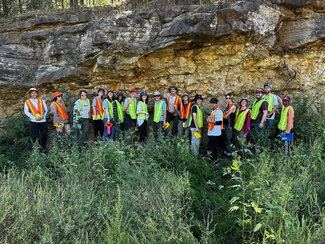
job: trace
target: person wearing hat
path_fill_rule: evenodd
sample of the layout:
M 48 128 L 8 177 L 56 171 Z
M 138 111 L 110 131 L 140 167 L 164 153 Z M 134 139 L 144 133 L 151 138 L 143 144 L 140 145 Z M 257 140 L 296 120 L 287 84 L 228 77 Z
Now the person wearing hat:
M 291 100 L 289 96 L 284 96 L 282 99 L 283 103 L 282 112 L 281 110 L 280 120 L 278 124 L 278 128 L 280 131 L 280 132 L 288 134 L 290 133 L 293 127 L 294 119 L 294 110 L 292 106 L 290 104 L 290 100 Z M 285 153 L 288 154 L 289 150 L 289 141 L 285 141 Z
M 147 105 L 148 103 L 148 95 L 146 91 L 142 91 L 140 94 L 139 103 L 138 101 L 137 108 L 137 124 L 140 131 L 140 135 L 139 142 L 142 143 L 144 142 L 147 136 L 147 121 L 149 117 L 148 109 Z
M 157 146 L 159 146 L 159 145 L 160 132 L 162 132 L 162 130 L 166 125 L 166 116 L 167 118 L 166 111 L 166 103 L 165 101 L 161 99 L 161 93 L 157 91 L 153 93 L 154 99 L 154 109 L 153 126 L 154 138 Z
M 103 126 L 104 124 L 103 139 L 105 141 L 107 141 L 108 136 L 110 140 L 115 140 L 116 131 L 115 124 L 112 118 L 114 117 L 113 110 L 114 93 L 110 88 L 107 92 L 107 97 L 108 98 L 104 99 L 103 105 L 104 111 L 104 115 Z
M 191 134 L 191 151 L 194 156 L 198 156 L 199 154 L 199 150 L 203 125 L 203 113 L 201 108 L 203 100 L 203 99 L 202 95 L 196 94 L 194 100 L 194 105 L 192 106 L 190 116 L 187 123 L 190 128 Z
M 24 104 L 24 112 L 27 117 L 28 117 L 31 134 L 31 138 L 34 143 L 38 138 L 38 143 L 40 144 L 41 148 L 41 150 L 45 152 L 46 151 L 46 147 L 48 134 L 48 129 L 46 121 L 47 109 L 47 107 L 45 102 L 39 95 L 39 91 L 35 88 L 30 88 L 28 92 L 27 93 L 27 99 Z
M 135 89 L 131 89 L 130 92 L 130 97 L 126 98 L 124 104 L 125 117 L 124 120 L 124 128 L 125 130 L 134 129 L 136 125 L 137 113 L 136 115 L 137 105 L 137 98 L 136 100 L 137 90 Z
M 91 108 L 90 99 L 88 99 L 88 94 L 86 90 L 81 90 L 79 93 L 79 99 L 75 102 L 74 107 L 74 123 L 73 127 L 77 129 L 76 131 L 77 133 L 78 140 L 82 140 L 80 141 L 85 145 L 87 144 L 89 137 L 89 128 L 90 114 Z
M 276 112 L 279 107 L 280 104 L 282 103 L 281 98 L 280 98 L 276 95 L 271 93 L 272 88 L 272 84 L 270 83 L 265 83 L 264 85 L 264 89 L 265 93 L 263 97 L 268 103 L 268 113 L 266 121 L 266 128 L 272 128 L 274 123 L 275 115 Z
M 113 100 L 113 120 L 116 126 L 116 137 L 119 137 L 120 132 L 122 132 L 124 128 L 123 129 L 125 113 L 124 108 L 124 102 L 125 96 L 123 92 L 122 91 L 118 91 L 115 95 L 115 100 Z
M 247 98 L 242 98 L 239 103 L 239 108 L 237 109 L 236 114 L 234 128 L 235 145 L 240 154 L 243 155 L 244 151 L 244 147 L 246 140 L 246 138 L 248 134 L 250 129 L 251 113 L 250 109 L 248 109 L 248 102 L 249 102 Z
M 211 154 L 212 159 L 216 160 L 217 159 L 218 149 L 220 146 L 222 141 L 221 140 L 222 131 L 223 119 L 223 113 L 218 104 L 218 99 L 216 98 L 211 98 L 210 103 L 210 104 L 212 111 L 210 115 L 207 119 L 208 125 L 208 151 L 212 153 Z
M 64 129 L 67 134 L 70 134 L 70 127 L 68 119 L 69 117 L 66 111 L 66 106 L 63 100 L 62 99 L 62 93 L 57 91 L 53 93 L 52 92 L 53 101 L 50 106 L 51 112 L 49 112 L 53 114 L 53 123 L 55 128 L 58 133 L 62 133 Z
M 251 128 L 252 132 L 256 133 L 260 133 L 264 129 L 266 120 L 268 113 L 268 105 L 267 101 L 263 98 L 264 91 L 261 87 L 255 91 L 255 96 L 256 100 L 254 101 L 252 105 L 251 116 Z
M 190 131 L 189 127 L 186 126 L 186 122 L 188 119 L 189 118 L 192 105 L 192 104 L 189 100 L 189 95 L 186 93 L 184 93 L 181 98 L 181 101 L 176 109 L 176 111 L 179 117 L 178 120 L 178 134 L 179 136 L 184 135 L 186 139 L 187 137 L 189 140 L 190 135 Z
M 100 88 L 97 92 L 97 96 L 92 100 L 92 117 L 94 122 L 94 126 L 95 140 L 96 140 L 103 137 L 104 129 L 104 122 L 103 124 L 104 117 L 104 113 L 103 102 L 104 98 L 103 98 L 105 93 L 104 89 Z
M 226 149 L 224 152 L 227 156 L 231 156 L 232 149 L 231 145 L 233 144 L 233 130 L 235 118 L 236 109 L 236 105 L 234 102 L 233 98 L 233 94 L 229 93 L 225 95 L 226 102 L 226 106 L 223 112 L 224 112 L 224 118 L 223 122 L 224 126 L 225 144 Z
M 171 131 L 172 135 L 177 135 L 178 119 L 177 108 L 179 105 L 180 101 L 180 97 L 178 94 L 178 88 L 175 86 L 170 86 L 168 89 L 169 93 L 164 97 L 167 99 L 167 117 L 166 122 L 170 123 L 172 124 Z

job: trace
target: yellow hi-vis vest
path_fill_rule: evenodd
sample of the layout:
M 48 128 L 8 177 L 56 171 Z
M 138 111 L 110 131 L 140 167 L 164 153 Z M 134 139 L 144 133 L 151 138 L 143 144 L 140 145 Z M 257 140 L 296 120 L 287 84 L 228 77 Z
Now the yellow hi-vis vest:
M 137 107 L 137 100 L 134 98 L 135 99 L 129 98 L 132 102 L 133 103 L 129 104 L 128 108 L 129 114 L 131 118 L 132 119 L 136 119 L 137 117 L 136 111 Z
M 77 101 L 79 102 L 79 106 L 78 111 L 80 113 L 82 109 L 83 104 L 82 99 L 78 99 Z M 91 107 L 90 103 L 90 99 L 87 98 L 87 102 L 89 111 L 90 112 Z
M 249 109 L 247 109 L 243 111 L 239 114 L 239 110 L 241 109 L 238 109 L 236 113 L 236 117 L 235 122 L 236 120 L 234 127 L 237 131 L 241 131 L 246 120 L 247 113 L 251 110 Z
M 121 103 L 117 100 L 112 101 L 115 102 L 117 106 L 117 110 L 118 116 L 119 121 L 122 123 L 124 122 L 124 104 L 123 102 Z
M 264 94 L 263 98 L 268 102 L 268 112 L 271 112 L 273 110 L 274 102 L 274 96 L 277 96 L 273 94 L 270 94 L 266 100 L 265 97 L 266 97 Z
M 262 99 L 260 100 L 259 101 L 255 100 L 252 106 L 251 119 L 254 120 L 256 119 L 259 113 L 260 108 L 263 102 L 267 100 Z
M 287 106 L 289 107 L 282 107 L 282 109 L 280 119 L 278 126 L 279 130 L 284 131 L 286 129 L 288 117 L 288 112 L 291 107 L 292 109 L 292 106 Z
M 159 101 L 161 102 L 155 102 L 154 109 L 154 117 L 153 121 L 157 123 L 161 121 L 160 120 L 163 112 L 162 106 L 163 108 L 164 101 Z
M 111 103 L 106 97 L 105 101 L 107 101 L 109 114 L 110 118 L 113 118 L 114 115 L 113 110 L 113 100 Z
M 203 126 L 203 115 L 202 111 L 198 105 L 196 104 L 195 103 L 192 107 L 192 109 L 195 105 L 197 107 L 197 111 L 196 120 L 198 128 L 202 128 Z M 193 118 L 192 112 L 191 110 L 191 114 L 189 119 L 188 126 L 190 126 Z
M 141 112 L 147 112 L 147 104 L 145 102 L 141 101 L 139 102 L 141 105 Z M 139 113 L 138 116 L 139 119 L 144 120 L 145 120 L 147 115 L 142 113 Z

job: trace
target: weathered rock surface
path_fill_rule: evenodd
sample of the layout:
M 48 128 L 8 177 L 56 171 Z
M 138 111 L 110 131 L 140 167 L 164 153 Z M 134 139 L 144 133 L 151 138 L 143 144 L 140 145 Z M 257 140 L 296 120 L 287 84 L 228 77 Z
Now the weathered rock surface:
M 150 91 L 162 90 L 172 84 L 179 86 L 182 92 L 199 92 L 207 96 L 220 95 L 231 91 L 239 96 L 251 94 L 256 87 L 261 87 L 264 82 L 272 81 L 275 90 L 281 93 L 307 91 L 312 93 L 323 91 L 325 80 L 325 12 L 324 1 L 314 0 L 256 0 L 252 1 L 238 1 L 209 6 L 175 6 L 161 10 L 124 11 L 108 8 L 83 9 L 76 13 L 54 13 L 50 16 L 32 16 L 26 19 L 0 25 L 0 96 L 2 113 L 0 119 L 10 115 L 22 106 L 26 89 L 35 85 L 48 94 L 59 84 L 65 84 L 66 88 L 75 92 L 81 88 L 91 89 L 102 87 L 124 90 L 133 87 Z

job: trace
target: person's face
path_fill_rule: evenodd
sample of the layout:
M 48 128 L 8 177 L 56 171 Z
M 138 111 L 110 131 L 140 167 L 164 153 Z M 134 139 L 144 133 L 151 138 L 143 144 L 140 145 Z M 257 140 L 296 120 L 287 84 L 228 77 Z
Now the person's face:
M 98 93 L 98 96 L 101 97 L 105 94 L 104 93 L 101 89 Z
M 283 104 L 286 108 L 290 103 L 290 101 L 284 100 L 283 101 Z
M 170 92 L 172 95 L 176 95 L 177 90 L 175 88 L 171 88 Z
M 86 99 L 87 97 L 87 93 L 83 92 L 82 92 L 80 96 L 82 100 L 83 99 Z
M 183 101 L 188 101 L 189 97 L 188 99 L 188 96 L 183 96 Z
M 109 93 L 108 91 L 108 96 L 109 98 L 113 98 L 114 94 L 111 90 Z
M 247 101 L 246 100 L 242 100 L 241 103 L 241 107 L 246 107 L 247 105 Z
M 120 102 L 123 98 L 123 95 L 119 94 L 121 95 L 118 95 L 118 99 Z
M 130 92 L 130 96 L 133 98 L 136 97 L 136 92 L 132 92 L 131 94 Z
M 258 99 L 262 98 L 263 94 L 262 92 L 256 92 L 255 95 L 256 98 Z
M 157 101 L 161 100 L 160 99 L 160 96 L 158 95 L 159 96 L 154 96 L 154 100 Z
M 224 97 L 226 98 L 226 103 L 229 104 L 232 102 L 231 97 L 229 96 Z
M 265 93 L 268 93 L 266 94 L 270 93 L 271 89 L 271 87 L 269 86 L 264 86 Z
M 203 104 L 202 103 L 202 99 L 197 99 L 196 103 L 199 105 Z
M 210 105 L 211 109 L 215 109 L 217 105 L 218 104 L 212 103 L 210 103 Z
M 61 101 L 62 99 L 62 95 L 58 95 L 60 96 L 57 96 L 57 101 Z
M 142 95 L 142 99 L 144 102 L 147 98 L 147 95 Z
M 36 99 L 38 96 L 38 92 L 37 91 L 34 91 L 30 92 L 30 95 L 32 99 Z

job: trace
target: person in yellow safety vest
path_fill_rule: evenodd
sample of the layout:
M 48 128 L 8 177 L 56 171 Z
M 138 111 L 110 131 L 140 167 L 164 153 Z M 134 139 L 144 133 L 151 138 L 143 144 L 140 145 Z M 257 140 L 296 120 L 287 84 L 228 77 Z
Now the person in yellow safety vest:
M 30 88 L 26 95 L 28 99 L 25 101 L 24 106 L 24 111 L 25 115 L 29 118 L 29 123 L 31 134 L 31 138 L 34 143 L 37 139 L 41 147 L 41 152 L 46 152 L 46 148 L 48 133 L 48 129 L 46 121 L 47 109 L 47 107 L 45 101 L 41 98 L 39 93 L 37 89 L 35 88 Z
M 235 145 L 242 157 L 244 153 L 244 146 L 246 143 L 246 138 L 249 132 L 250 128 L 251 117 L 251 113 L 250 109 L 247 108 L 249 102 L 247 98 L 242 98 L 239 103 L 239 107 L 236 112 L 235 122 L 234 127 Z
M 70 129 L 69 120 L 68 122 L 69 117 L 66 111 L 66 106 L 63 100 L 62 99 L 62 93 L 57 91 L 57 92 L 52 93 L 53 101 L 50 106 L 51 110 L 51 112 L 53 115 L 53 123 L 55 128 L 58 133 L 62 133 L 64 129 L 67 134 L 70 134 Z
M 191 134 L 191 151 L 194 156 L 198 156 L 199 154 L 199 150 L 203 125 L 203 114 L 201 106 L 202 106 L 203 99 L 202 95 L 196 94 L 194 98 L 194 105 L 192 106 L 190 116 L 187 123 L 190 128 Z
M 181 100 L 179 95 L 178 94 L 178 88 L 175 86 L 170 86 L 168 89 L 169 93 L 164 95 L 165 98 L 167 103 L 167 117 L 166 122 L 170 123 L 172 125 L 171 127 L 171 131 L 172 135 L 177 135 L 178 119 L 178 115 L 176 110 L 179 105 L 180 101 Z
M 276 95 L 271 93 L 272 88 L 272 84 L 270 83 L 265 83 L 264 85 L 264 89 L 265 93 L 263 97 L 268 103 L 268 113 L 266 121 L 266 128 L 272 128 L 274 123 L 275 115 L 276 112 L 280 105 L 282 105 L 282 101 L 281 98 Z
M 148 105 L 148 95 L 146 91 L 142 91 L 140 94 L 139 103 L 138 101 L 137 110 L 137 124 L 140 131 L 140 135 L 139 142 L 142 143 L 144 142 L 147 136 L 147 121 L 149 117 L 148 108 L 147 103 Z
M 124 128 L 125 130 L 134 129 L 136 125 L 137 113 L 136 115 L 137 103 L 137 98 L 136 100 L 137 90 L 135 89 L 131 89 L 130 92 L 130 97 L 125 99 L 124 106 L 125 115 L 124 120 Z
M 290 97 L 288 96 L 284 96 L 282 99 L 283 103 L 282 112 L 281 110 L 280 120 L 278 126 L 278 127 L 280 131 L 285 133 L 288 134 L 290 133 L 292 128 L 293 128 L 294 118 L 294 110 L 292 106 L 290 104 Z
M 88 95 L 87 91 L 83 90 L 82 89 L 79 93 L 79 99 L 75 102 L 74 107 L 74 125 L 72 125 L 76 128 L 77 136 L 78 140 L 82 140 L 80 141 L 85 145 L 87 144 L 89 137 L 89 126 L 90 116 L 91 106 L 89 98 L 88 100 Z
M 190 130 L 188 126 L 186 125 L 186 121 L 187 121 L 190 115 L 192 104 L 193 103 L 189 101 L 189 95 L 186 93 L 184 93 L 181 98 L 181 101 L 178 106 L 176 110 L 177 113 L 179 117 L 178 120 L 178 134 L 179 136 L 183 135 L 186 137 L 184 138 L 190 139 Z
M 122 91 L 118 91 L 115 95 L 115 100 L 113 100 L 113 120 L 116 126 L 116 137 L 119 137 L 120 132 L 123 131 L 124 123 L 125 112 L 124 109 L 124 102 L 125 96 L 123 92 Z
M 251 116 L 251 131 L 255 133 L 260 133 L 264 129 L 266 120 L 268 113 L 268 105 L 267 101 L 263 98 L 264 91 L 261 87 L 255 91 L 255 95 L 256 99 L 253 103 L 252 105 Z
M 104 99 L 103 105 L 104 111 L 104 115 L 103 126 L 104 124 L 103 139 L 106 142 L 108 137 L 111 140 L 115 140 L 116 129 L 115 126 L 116 126 L 112 118 L 113 118 L 113 109 L 114 93 L 110 88 L 107 92 L 107 97 L 108 98 Z
M 228 93 L 225 97 L 226 101 L 226 106 L 223 112 L 224 112 L 223 118 L 224 129 L 223 127 L 224 131 L 225 149 L 224 154 L 228 156 L 231 156 L 232 151 L 232 147 L 231 146 L 233 143 L 233 131 L 235 116 L 236 109 L 236 105 L 233 100 L 234 98 L 232 93 Z
M 219 107 L 217 98 L 211 98 L 210 103 L 210 104 L 212 111 L 210 115 L 207 119 L 208 125 L 208 151 L 211 152 L 211 156 L 213 160 L 217 159 L 218 152 L 218 148 L 220 147 L 222 140 L 221 141 L 223 118 L 223 113 L 222 111 Z
M 161 99 L 161 93 L 157 91 L 153 93 L 154 99 L 154 108 L 153 127 L 154 137 L 156 144 L 157 147 L 159 147 L 159 140 L 162 134 L 162 129 L 166 127 L 166 116 L 167 118 L 166 111 L 167 107 L 165 101 Z
M 104 112 L 103 103 L 105 91 L 101 88 L 97 90 L 97 95 L 92 101 L 92 118 L 94 122 L 94 128 L 95 140 L 99 139 L 97 138 L 102 138 L 104 130 L 104 126 L 103 122 L 104 118 Z

